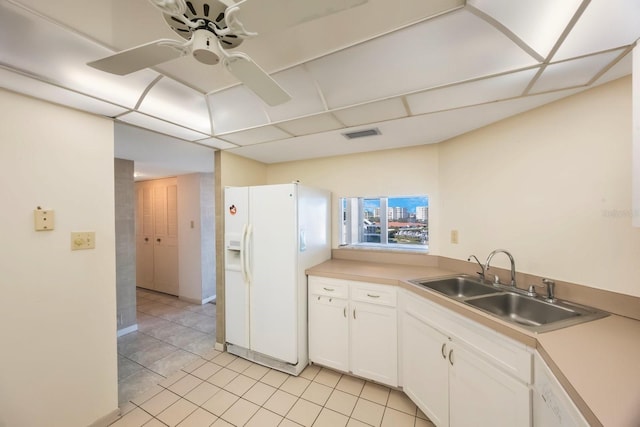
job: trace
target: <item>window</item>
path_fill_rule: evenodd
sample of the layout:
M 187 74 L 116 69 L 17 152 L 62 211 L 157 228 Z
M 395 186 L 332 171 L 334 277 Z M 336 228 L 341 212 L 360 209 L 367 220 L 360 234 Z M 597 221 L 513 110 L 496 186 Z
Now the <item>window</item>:
M 340 198 L 340 217 L 342 218 L 341 237 L 340 246 L 357 246 L 394 248 L 424 251 L 428 250 L 428 197 L 424 195 L 412 196 L 360 197 Z

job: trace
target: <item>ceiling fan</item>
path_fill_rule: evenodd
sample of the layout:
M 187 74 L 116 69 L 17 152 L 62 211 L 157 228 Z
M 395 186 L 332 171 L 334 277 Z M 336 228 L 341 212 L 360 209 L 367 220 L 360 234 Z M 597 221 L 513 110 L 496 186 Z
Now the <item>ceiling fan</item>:
M 161 39 L 128 49 L 102 59 L 87 63 L 92 67 L 107 72 L 119 75 L 124 75 L 190 54 L 202 64 L 215 65 L 221 61 L 227 70 L 270 106 L 278 105 L 291 99 L 290 95 L 268 74 L 247 55 L 241 52 L 226 52 L 242 44 L 242 40 L 273 30 L 285 28 L 364 4 L 368 0 L 242 0 L 236 3 L 232 0 L 148 0 L 157 8 L 163 12 L 163 16 L 168 26 L 187 41 L 183 42 L 170 39 Z

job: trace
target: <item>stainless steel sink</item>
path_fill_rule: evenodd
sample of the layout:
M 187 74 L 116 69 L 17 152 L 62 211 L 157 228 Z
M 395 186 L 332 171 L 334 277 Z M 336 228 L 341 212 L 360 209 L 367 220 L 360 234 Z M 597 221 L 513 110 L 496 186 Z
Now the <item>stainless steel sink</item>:
M 563 301 L 559 301 L 552 303 L 534 297 L 512 292 L 501 287 L 486 284 L 471 276 L 465 275 L 456 275 L 431 279 L 420 279 L 410 280 L 411 283 L 424 287 L 483 311 L 491 315 L 534 332 L 545 332 L 605 317 L 608 313 L 589 307 Z
M 495 293 L 500 291 L 490 286 L 485 285 L 467 275 L 457 275 L 435 279 L 423 279 L 411 280 L 410 282 L 430 289 L 450 297 L 461 299 L 470 297 Z
M 574 320 L 591 313 L 575 308 L 570 308 L 555 304 L 547 303 L 543 301 L 520 295 L 511 293 L 503 293 L 469 300 L 465 302 L 470 305 L 514 323 L 538 330 L 543 326 L 558 322 L 569 320 Z

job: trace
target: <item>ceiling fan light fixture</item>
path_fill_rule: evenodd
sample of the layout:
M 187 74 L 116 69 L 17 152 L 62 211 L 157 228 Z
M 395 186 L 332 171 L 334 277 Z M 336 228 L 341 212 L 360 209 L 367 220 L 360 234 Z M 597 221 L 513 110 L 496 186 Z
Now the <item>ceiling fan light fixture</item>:
M 164 13 L 171 15 L 180 15 L 184 14 L 187 8 L 186 1 L 184 0 L 149 0 L 155 7 L 159 9 Z
M 220 57 L 217 52 L 218 46 L 218 40 L 212 32 L 202 29 L 194 31 L 192 42 L 193 42 L 192 49 L 192 53 L 195 59 L 201 63 L 208 65 L 214 65 L 220 62 Z

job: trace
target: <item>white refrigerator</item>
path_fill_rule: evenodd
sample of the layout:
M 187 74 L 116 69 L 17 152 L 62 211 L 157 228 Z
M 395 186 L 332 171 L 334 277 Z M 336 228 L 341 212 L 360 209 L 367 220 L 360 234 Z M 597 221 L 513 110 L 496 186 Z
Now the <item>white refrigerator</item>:
M 307 284 L 305 269 L 331 258 L 330 229 L 330 209 L 331 201 L 329 192 L 294 183 L 290 184 L 245 187 L 225 187 L 225 339 L 228 352 L 253 361 L 297 376 L 308 363 L 307 324 Z

